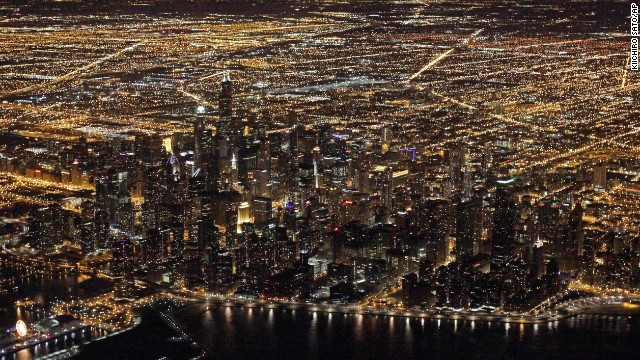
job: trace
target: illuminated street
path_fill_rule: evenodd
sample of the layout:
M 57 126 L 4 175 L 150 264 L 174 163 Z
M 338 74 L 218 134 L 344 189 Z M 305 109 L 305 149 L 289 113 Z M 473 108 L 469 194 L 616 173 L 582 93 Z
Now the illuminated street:
M 0 360 L 17 359 L 259 359 L 444 358 L 626 358 L 640 350 L 630 345 L 640 332 L 635 316 L 640 303 L 640 81 L 638 73 L 638 6 L 619 0 L 356 1 L 54 0 L 15 0 L 0 6 Z

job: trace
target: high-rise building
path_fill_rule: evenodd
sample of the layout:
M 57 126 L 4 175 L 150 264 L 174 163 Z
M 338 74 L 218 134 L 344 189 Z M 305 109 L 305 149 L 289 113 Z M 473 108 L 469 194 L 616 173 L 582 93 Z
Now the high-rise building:
M 217 230 L 214 226 L 209 232 L 207 240 L 205 242 L 203 250 L 204 268 L 205 275 L 204 273 L 205 284 L 207 291 L 216 292 L 218 291 L 218 254 L 220 247 L 219 235 Z
M 162 233 L 158 228 L 153 228 L 148 230 L 146 239 L 144 241 L 144 262 L 152 266 L 159 263 L 163 259 L 165 244 L 164 246 Z
M 219 249 L 216 257 L 217 271 L 217 291 L 220 293 L 228 293 L 232 291 L 233 281 L 234 281 L 233 272 L 234 268 L 233 263 L 233 257 L 232 253 L 227 250 Z
M 514 228 L 517 211 L 515 198 L 511 193 L 509 189 L 499 185 L 496 194 L 495 201 L 494 224 L 492 243 L 492 255 L 497 256 L 512 256 L 515 245 L 514 240 Z
M 549 201 L 539 200 L 537 207 L 538 217 L 540 225 L 540 234 L 544 239 L 553 241 L 557 234 L 557 229 L 558 223 L 560 219 L 560 205 L 558 201 L 554 200 Z
M 574 245 L 578 256 L 582 256 L 584 248 L 584 226 L 583 217 L 584 211 L 581 203 L 577 202 L 575 206 L 570 215 L 569 224 L 571 244 Z
M 455 144 L 445 150 L 444 155 L 444 159 L 449 168 L 450 173 L 449 173 L 451 181 L 453 182 L 454 187 L 458 189 L 462 185 L 463 175 L 463 169 L 465 162 L 465 151 L 461 144 Z
M 188 234 L 188 241 L 193 244 L 199 244 L 201 239 L 198 238 L 200 221 L 203 217 L 206 217 L 209 210 L 209 202 L 205 188 L 205 179 L 203 174 L 196 170 L 196 172 L 189 178 L 188 189 L 188 195 L 186 199 L 185 214 L 185 228 Z
M 121 238 L 114 241 L 112 245 L 112 252 L 113 256 L 112 271 L 114 279 L 114 297 L 117 299 L 128 299 L 132 297 L 135 289 L 135 285 L 133 277 L 134 263 L 134 246 L 131 240 L 127 238 Z
M 458 202 L 456 209 L 456 256 L 459 261 L 474 256 L 480 252 L 480 244 L 482 233 L 482 200 L 478 197 L 474 197 L 465 201 Z
M 28 237 L 33 248 L 46 252 L 54 249 L 54 247 L 61 245 L 64 240 L 71 237 L 73 232 L 72 219 L 72 213 L 67 210 L 63 210 L 59 204 L 51 204 L 51 205 L 34 209 L 29 212 L 29 233 Z
M 83 253 L 87 254 L 95 252 L 96 248 L 95 241 L 93 234 L 93 224 L 90 222 L 86 222 L 81 224 L 78 230 L 78 236 L 80 240 L 80 243 Z
M 254 224 L 258 225 L 262 225 L 267 223 L 272 217 L 272 201 L 270 198 L 262 197 L 254 197 L 252 200 L 252 206 L 251 206 L 253 214 Z
M 449 237 L 451 230 L 451 201 L 444 199 L 427 199 L 424 209 L 426 218 L 426 228 L 425 228 L 429 243 L 434 251 L 432 256 L 428 257 L 434 262 L 436 267 L 446 264 L 448 260 L 450 251 L 450 244 Z
M 232 109 L 233 85 L 230 77 L 228 72 L 225 72 L 221 84 L 221 91 L 219 97 L 219 117 L 230 117 L 232 114 Z
M 144 199 L 144 203 L 142 205 L 142 219 L 144 229 L 157 228 L 164 226 L 162 216 L 163 210 L 163 206 L 167 190 L 166 175 L 163 168 L 159 166 L 154 166 L 143 170 L 143 182 L 144 180 L 142 195 Z
M 214 137 L 210 129 L 207 128 L 206 120 L 203 107 L 199 107 L 197 116 L 195 120 L 194 129 L 194 172 L 200 172 L 204 178 L 205 184 L 205 188 L 208 190 L 217 188 L 217 182 L 218 168 L 217 170 L 218 159 L 215 155 L 216 149 L 214 142 Z
M 606 191 L 607 187 L 607 169 L 606 164 L 600 164 L 595 167 L 594 166 L 593 180 L 594 188 L 599 191 Z
M 107 249 L 111 247 L 111 243 L 109 216 L 107 211 L 103 209 L 96 209 L 94 213 L 93 226 L 93 234 L 95 247 L 98 249 Z
M 130 175 L 128 170 L 118 170 L 114 168 L 110 168 L 105 176 L 103 173 L 96 181 L 96 209 L 102 210 L 106 211 L 109 216 L 109 222 L 117 226 L 123 232 L 129 236 L 134 235 L 134 209 L 131 203 L 130 181 Z
M 434 278 L 434 263 L 426 258 L 420 258 L 419 263 L 418 274 L 420 282 L 432 283 Z
M 171 272 L 171 282 L 173 287 L 178 288 L 182 288 L 186 285 L 185 256 L 184 228 L 182 223 L 177 223 L 165 230 L 168 230 L 170 239 L 168 241 L 170 249 L 170 255 L 172 263 Z

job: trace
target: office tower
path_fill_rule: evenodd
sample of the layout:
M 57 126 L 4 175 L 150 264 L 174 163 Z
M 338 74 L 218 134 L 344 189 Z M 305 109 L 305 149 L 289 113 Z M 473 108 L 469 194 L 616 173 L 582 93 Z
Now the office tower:
M 540 200 L 537 205 L 536 208 L 538 215 L 540 235 L 541 239 L 551 242 L 555 248 L 558 244 L 559 233 L 560 211 L 560 205 L 558 201 L 552 200 Z
M 630 235 L 628 230 L 620 227 L 616 227 L 610 231 L 607 235 L 608 241 L 607 247 L 612 250 L 613 254 L 619 255 L 627 248 L 629 247 L 630 243 Z
M 203 107 L 199 107 L 194 126 L 194 172 L 198 171 L 203 175 L 206 190 L 217 189 L 217 176 L 218 170 L 217 168 L 218 160 L 215 155 L 216 149 L 214 141 L 214 137 L 210 129 L 207 128 L 206 120 Z
M 260 150 L 258 145 L 249 145 L 243 148 L 239 149 L 238 153 L 237 170 L 238 176 L 237 174 L 238 181 L 243 189 L 250 189 L 253 181 L 253 176 L 254 172 L 258 169 L 257 164 L 258 154 Z
M 231 252 L 225 249 L 219 249 L 217 253 L 216 259 L 217 271 L 217 293 L 229 293 L 233 291 L 234 273 L 234 265 L 233 256 Z
M 109 249 L 111 245 L 111 241 L 109 217 L 107 210 L 103 209 L 97 209 L 94 211 L 93 228 L 94 244 L 97 249 L 103 249 L 101 250 Z
M 166 164 L 168 159 L 162 139 L 159 135 L 154 134 L 152 135 L 136 136 L 135 143 L 136 167 L 137 165 L 136 179 L 137 183 L 136 187 L 137 192 L 136 196 L 141 196 L 144 201 L 142 207 L 142 222 L 143 230 L 154 228 L 160 228 L 162 225 L 162 207 L 166 194 L 168 175 Z
M 63 241 L 70 238 L 73 232 L 73 228 L 72 221 L 73 217 L 71 212 L 63 209 L 59 204 L 51 204 L 51 205 L 34 209 L 29 212 L 29 230 L 28 235 L 29 241 L 32 247 L 38 250 L 48 252 L 52 250 L 57 246 L 62 245 Z
M 96 247 L 95 240 L 93 233 L 93 224 L 90 222 L 85 222 L 80 225 L 78 231 L 78 235 L 83 253 L 86 254 L 92 253 L 96 251 Z
M 129 172 L 123 170 L 109 169 L 105 180 L 101 179 L 99 184 L 96 185 L 96 208 L 102 210 L 106 210 L 109 215 L 109 222 L 115 224 L 121 231 L 129 236 L 134 235 L 134 210 L 131 202 L 131 198 L 129 176 Z M 103 202 L 106 202 L 106 207 L 103 208 Z
M 487 180 L 488 179 L 489 171 L 491 160 L 491 155 L 485 152 L 484 151 L 481 155 L 480 164 L 481 175 L 483 180 Z
M 113 240 L 112 248 L 113 260 L 112 267 L 112 271 L 114 279 L 114 298 L 119 299 L 127 299 L 132 298 L 135 287 L 133 276 L 134 264 L 134 246 L 131 240 L 127 238 Z
M 607 169 L 606 164 L 600 164 L 594 167 L 593 176 L 593 180 L 594 188 L 598 191 L 606 191 L 607 187 Z
M 575 206 L 570 215 L 569 222 L 569 227 L 571 234 L 571 240 L 573 245 L 575 245 L 578 257 L 583 255 L 584 245 L 584 226 L 583 217 L 584 211 L 581 202 L 577 202 Z
M 271 220 L 272 216 L 272 201 L 270 198 L 262 197 L 254 197 L 252 200 L 252 206 L 251 206 L 253 213 L 254 224 L 259 225 L 267 224 L 266 223 Z
M 418 271 L 419 281 L 421 282 L 432 283 L 434 279 L 434 263 L 427 258 L 422 258 L 419 260 Z
M 164 247 L 162 232 L 158 228 L 148 229 L 147 235 L 145 240 L 144 238 L 144 246 L 143 250 L 144 256 L 144 263 L 152 267 L 154 267 L 163 259 Z
M 330 164 L 326 170 L 325 168 L 324 172 L 327 176 L 327 181 L 321 183 L 325 183 L 328 188 L 337 189 L 343 189 L 347 188 L 349 169 L 349 164 L 350 162 L 337 159 L 331 159 Z M 314 187 L 318 187 L 321 182 L 317 180 L 315 180 L 316 185 L 315 183 Z M 319 179 L 319 176 L 314 175 L 314 179 Z
M 561 267 L 563 271 L 571 271 L 580 269 L 580 258 L 583 252 L 584 242 L 584 223 L 582 219 L 583 213 L 582 204 L 578 202 L 568 215 L 568 219 L 562 220 L 559 229 L 558 243 L 556 247 L 556 252 L 559 257 Z
M 186 244 L 183 252 L 184 276 L 184 288 L 192 289 L 202 285 L 205 281 L 203 270 L 205 267 L 203 254 L 205 253 L 202 250 L 191 244 Z
M 512 256 L 514 248 L 514 226 L 517 214 L 516 201 L 509 189 L 499 185 L 496 192 L 494 218 L 494 225 L 492 241 L 492 255 L 497 256 Z
M 451 231 L 451 205 L 450 201 L 443 199 L 428 199 L 424 205 L 425 216 L 426 224 L 425 228 L 428 242 L 433 252 L 429 258 L 433 261 L 436 267 L 446 264 L 449 258 L 450 248 L 449 236 Z
M 297 219 L 296 211 L 296 207 L 294 202 L 292 199 L 288 199 L 285 205 L 283 216 L 283 224 L 286 229 L 295 232 L 297 227 L 296 217 Z
M 242 195 L 235 191 L 220 191 L 212 196 L 211 207 L 210 213 L 214 224 L 224 230 L 224 242 L 226 247 L 233 249 L 236 245 L 238 225 L 238 209 L 242 201 Z
M 107 174 L 103 172 L 96 174 L 94 182 L 96 190 L 95 191 L 95 208 L 103 210 L 108 213 L 109 205 L 109 196 L 108 198 L 109 190 L 109 180 Z
M 76 186 L 81 185 L 81 177 L 80 164 L 78 160 L 77 159 L 72 163 L 71 176 L 71 183 Z
M 170 237 L 169 242 L 169 248 L 171 264 L 171 272 L 170 277 L 171 283 L 174 288 L 181 288 L 185 287 L 185 258 L 184 254 L 185 250 L 184 233 L 184 228 L 181 223 L 177 223 L 168 228 Z
M 462 145 L 455 144 L 445 150 L 444 155 L 445 164 L 449 166 L 449 175 L 454 187 L 459 190 L 462 184 L 463 176 L 463 172 L 462 172 L 465 162 L 465 151 Z
M 185 204 L 185 228 L 188 234 L 188 241 L 193 244 L 197 244 L 200 243 L 198 236 L 199 230 L 199 222 L 203 217 L 204 213 L 208 212 L 209 202 L 205 188 L 205 180 L 204 175 L 197 171 L 189 178 L 188 189 L 188 195 Z
M 457 203 L 456 212 L 456 254 L 458 261 L 470 258 L 480 252 L 480 244 L 482 232 L 482 202 L 479 197 L 475 196 L 467 200 L 461 200 Z
M 204 277 L 206 290 L 210 292 L 218 292 L 218 253 L 220 249 L 220 243 L 217 228 L 213 227 L 207 234 L 208 238 L 204 242 L 203 254 L 204 262 Z
M 160 165 L 166 153 L 162 138 L 157 134 L 145 135 L 136 135 L 134 145 L 135 158 L 137 165 L 145 169 L 151 167 Z
M 393 169 L 388 166 L 379 166 L 370 172 L 369 181 L 369 189 L 372 193 L 380 195 L 383 205 L 390 208 L 392 203 L 392 183 Z
M 465 200 L 466 200 L 470 199 L 473 194 L 473 174 L 470 168 L 466 166 L 464 167 L 463 176 L 463 180 L 462 195 Z
M 219 97 L 219 114 L 220 118 L 226 117 L 230 117 L 232 114 L 232 110 L 233 84 L 229 75 L 229 72 L 225 72 L 221 84 L 221 91 Z
M 241 253 L 238 259 L 237 263 L 239 267 L 247 267 L 251 265 L 250 252 L 251 248 L 257 238 L 255 231 L 255 225 L 247 222 L 239 224 L 241 225 L 240 241 Z
M 163 223 L 162 214 L 164 210 L 163 207 L 167 194 L 166 190 L 167 190 L 166 174 L 163 168 L 158 166 L 153 166 L 143 170 L 143 176 L 144 182 L 142 194 L 144 201 L 142 205 L 142 220 L 144 229 L 159 228 L 164 225 Z
M 296 191 L 296 196 L 295 200 L 297 204 L 302 204 L 312 195 L 315 183 L 314 172 L 313 157 L 311 153 L 305 153 L 300 157 L 300 161 L 298 164 L 298 179 Z
M 268 138 L 264 137 L 261 140 L 260 147 L 256 155 L 256 166 L 252 173 L 252 180 L 254 183 L 252 194 L 257 196 L 266 197 L 271 197 L 271 156 Z

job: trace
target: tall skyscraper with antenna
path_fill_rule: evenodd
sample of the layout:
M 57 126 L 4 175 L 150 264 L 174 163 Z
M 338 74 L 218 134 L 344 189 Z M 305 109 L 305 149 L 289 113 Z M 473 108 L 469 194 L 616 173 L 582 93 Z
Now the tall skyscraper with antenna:
M 232 114 L 232 110 L 233 84 L 230 77 L 229 72 L 225 72 L 221 84 L 221 91 L 219 97 L 219 115 L 221 118 L 230 117 Z

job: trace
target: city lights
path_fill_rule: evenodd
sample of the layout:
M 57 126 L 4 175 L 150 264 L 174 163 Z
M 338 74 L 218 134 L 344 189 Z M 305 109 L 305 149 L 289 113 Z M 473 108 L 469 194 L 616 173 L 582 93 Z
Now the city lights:
M 456 358 L 460 352 L 425 354 L 421 344 L 434 331 L 467 341 L 498 324 L 509 341 L 519 332 L 518 346 L 545 342 L 545 338 L 584 325 L 582 319 L 596 313 L 625 315 L 637 312 L 640 295 L 640 81 L 629 50 L 637 52 L 637 7 L 616 0 L 534 1 L 262 1 L 256 2 L 164 0 L 101 2 L 43 0 L 0 3 L 0 294 L 12 305 L 6 337 L 0 338 L 0 360 L 24 354 L 61 360 L 92 349 L 84 343 L 130 335 L 137 342 L 149 316 L 166 329 L 160 336 L 186 358 L 217 358 L 203 334 L 243 335 L 236 320 L 247 313 L 247 324 L 265 322 L 258 335 L 279 347 L 279 321 L 316 332 L 300 343 L 325 343 L 323 336 L 353 339 L 353 349 L 327 358 L 355 358 L 389 353 L 384 349 L 367 354 L 366 348 L 397 342 L 413 352 L 393 356 Z M 405 334 L 398 340 L 374 341 L 369 329 Z M 172 358 L 159 345 L 149 358 Z M 537 331 L 547 323 L 552 332 Z

